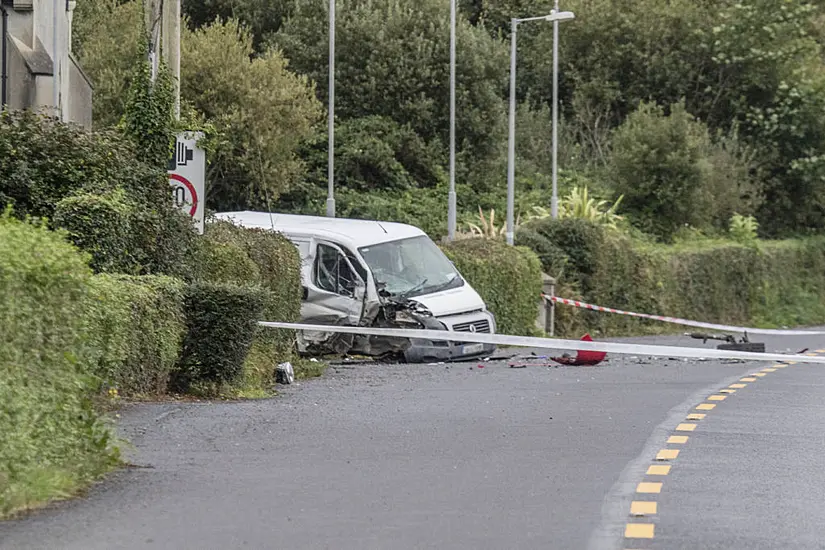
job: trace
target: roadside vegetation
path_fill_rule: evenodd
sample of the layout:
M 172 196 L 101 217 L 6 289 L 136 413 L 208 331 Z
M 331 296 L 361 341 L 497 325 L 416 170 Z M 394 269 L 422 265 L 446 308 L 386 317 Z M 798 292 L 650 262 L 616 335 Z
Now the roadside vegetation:
M 182 118 L 173 117 L 173 81 L 165 66 L 151 83 L 140 0 L 78 0 L 73 32 L 74 52 L 95 85 L 93 133 L 29 113 L 0 113 L 0 303 L 0 435 L 0 517 L 72 494 L 119 463 L 117 444 L 103 411 L 119 399 L 183 392 L 206 397 L 257 397 L 271 394 L 275 364 L 293 360 L 298 377 L 320 375 L 321 364 L 295 359 L 291 333 L 259 329 L 256 320 L 297 321 L 301 302 L 300 260 L 294 247 L 279 235 L 210 220 L 201 238 L 186 217 L 170 206 L 165 167 L 176 130 L 203 130 L 208 157 L 207 206 L 213 211 L 246 209 L 321 214 L 326 192 L 327 4 L 308 0 L 185 0 L 181 66 Z M 504 245 L 509 18 L 548 14 L 550 0 L 462 1 L 458 29 L 457 182 L 461 235 L 443 248 L 496 314 L 499 332 L 532 335 L 542 271 L 558 279 L 558 294 L 618 308 L 711 321 L 772 326 L 825 323 L 825 6 L 805 0 L 637 0 L 564 0 L 562 8 L 576 11 L 576 20 L 561 26 L 560 219 L 550 219 L 551 129 L 551 25 L 525 25 L 520 33 L 517 130 L 517 248 Z M 337 28 L 336 196 L 340 215 L 413 223 L 438 240 L 447 232 L 449 4 L 441 1 L 341 0 Z M 559 335 L 622 334 L 661 330 L 645 322 L 559 307 Z
M 564 0 L 561 8 L 574 11 L 577 19 L 560 27 L 560 223 L 549 223 L 551 156 L 551 24 L 525 24 L 519 33 L 516 192 L 519 243 L 534 250 L 567 295 L 641 311 L 774 325 L 825 321 L 814 306 L 791 297 L 816 293 L 811 284 L 792 287 L 770 278 L 781 269 L 794 270 L 798 259 L 786 251 L 812 248 L 825 228 L 825 6 L 809 0 L 700 1 L 674 0 Z M 242 208 L 322 214 L 326 192 L 327 4 L 302 0 L 183 0 L 187 31 L 183 36 L 182 81 L 186 112 L 212 129 L 208 205 L 216 211 Z M 440 240 L 446 233 L 449 52 L 449 5 L 439 1 L 344 0 L 337 11 L 336 44 L 339 60 L 336 77 L 336 193 L 339 215 L 410 222 Z M 457 34 L 457 175 L 459 219 L 464 236 L 495 241 L 504 237 L 509 19 L 549 13 L 550 0 L 495 0 L 462 2 Z M 85 0 L 78 7 L 75 49 L 96 84 L 95 121 L 103 129 L 119 120 L 138 46 L 139 1 Z M 686 307 L 680 303 L 701 303 L 710 294 L 696 273 L 730 268 L 741 255 L 753 255 L 766 265 L 758 291 L 738 277 L 729 279 L 750 288 L 749 300 L 766 305 L 741 311 Z M 613 253 L 611 269 L 587 265 L 576 241 L 583 229 L 567 236 L 569 218 L 589 221 L 608 232 L 593 245 Z M 609 335 L 650 328 L 617 320 L 598 323 Z M 626 274 L 628 263 L 662 285 L 652 287 Z M 769 294 L 779 286 L 795 306 L 775 307 Z M 573 332 L 591 320 L 582 312 L 569 312 Z M 680 275 L 665 266 L 696 265 Z M 724 296 L 738 296 L 735 288 L 722 288 Z M 537 237 L 551 232 L 550 246 Z

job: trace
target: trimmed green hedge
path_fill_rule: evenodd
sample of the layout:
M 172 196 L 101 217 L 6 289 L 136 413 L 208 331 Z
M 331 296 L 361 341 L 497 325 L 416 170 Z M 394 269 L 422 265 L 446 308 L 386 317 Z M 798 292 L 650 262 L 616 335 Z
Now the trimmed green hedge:
M 280 234 L 268 230 L 242 228 L 225 221 L 212 221 L 206 225 L 202 250 L 204 256 L 200 261 L 200 278 L 205 281 L 258 286 L 265 290 L 261 320 L 293 322 L 300 320 L 301 290 L 300 257 L 294 244 Z M 294 335 L 293 331 L 258 328 L 245 367 L 245 374 L 250 386 L 261 386 L 271 380 L 276 364 L 290 359 L 293 353 Z
M 216 384 L 237 382 L 241 378 L 245 361 L 257 329 L 266 298 L 266 291 L 260 288 L 238 286 L 216 283 L 196 283 L 187 288 L 185 302 L 187 331 L 175 381 L 177 387 L 188 390 L 195 382 Z
M 56 206 L 53 222 L 55 227 L 67 230 L 70 238 L 78 247 L 91 254 L 90 266 L 97 272 L 132 272 L 137 269 L 131 257 L 131 237 L 130 210 L 124 191 L 119 189 L 103 195 L 88 193 L 82 193 L 64 198 Z
M 530 223 L 519 232 L 527 232 L 528 240 L 538 235 L 561 249 L 567 257 L 564 270 L 553 272 L 553 265 L 544 264 L 545 271 L 559 278 L 557 294 L 609 307 L 717 323 L 771 327 L 825 323 L 825 238 L 762 242 L 753 247 L 726 241 L 706 241 L 674 246 L 641 244 L 622 234 L 580 221 L 548 219 Z M 622 316 L 606 314 L 559 306 L 556 310 L 559 335 L 575 336 L 586 330 L 613 335 L 679 330 L 674 326 Z
M 108 386 L 116 388 L 122 395 L 160 395 L 168 390 L 170 376 L 177 363 L 186 329 L 183 307 L 185 284 L 180 280 L 163 276 L 133 276 L 100 274 L 91 279 L 92 290 L 87 313 L 97 373 Z
M 501 241 L 481 238 L 460 240 L 443 246 L 443 250 L 456 266 L 459 271 L 479 294 L 496 317 L 497 331 L 504 334 L 529 335 L 536 333 L 536 316 L 542 288 L 542 274 L 540 261 L 534 253 L 527 248 L 509 246 Z
M 0 218 L 0 516 L 58 496 L 68 495 L 115 464 L 119 458 L 110 431 L 93 407 L 92 398 L 100 386 L 89 367 L 86 322 L 82 314 L 87 295 L 91 272 L 84 257 L 58 234 L 42 226 L 11 220 L 7 215 Z

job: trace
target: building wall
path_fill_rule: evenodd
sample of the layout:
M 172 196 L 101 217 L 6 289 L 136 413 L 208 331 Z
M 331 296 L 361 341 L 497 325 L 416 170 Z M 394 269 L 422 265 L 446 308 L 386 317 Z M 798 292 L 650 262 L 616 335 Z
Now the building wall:
M 87 77 L 77 62 L 75 56 L 70 56 L 70 65 L 69 82 L 68 87 L 70 91 L 68 106 L 68 119 L 87 128 L 92 128 L 92 87 Z
M 80 124 L 91 129 L 92 106 L 91 102 L 92 86 L 70 53 L 72 11 L 76 2 L 69 2 L 67 7 L 66 0 L 13 0 L 13 4 L 6 7 L 9 13 L 9 33 L 10 37 L 8 87 L 8 107 L 18 109 L 22 108 L 41 109 L 55 113 L 54 106 L 58 106 L 62 119 Z M 44 69 L 43 57 L 44 53 L 52 61 L 50 67 Z M 54 95 L 55 81 L 59 92 L 56 105 Z M 57 26 L 54 19 L 55 7 L 57 7 Z M 57 55 L 55 59 L 55 36 L 57 40 Z

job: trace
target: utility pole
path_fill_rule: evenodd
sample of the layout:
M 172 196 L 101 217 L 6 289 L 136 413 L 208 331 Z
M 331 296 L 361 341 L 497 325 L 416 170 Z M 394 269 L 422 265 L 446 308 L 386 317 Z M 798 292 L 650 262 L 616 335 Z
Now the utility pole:
M 180 49 L 181 27 L 181 0 L 162 0 L 161 8 L 162 12 L 161 34 L 163 59 L 171 72 L 174 80 L 175 100 L 175 113 L 176 119 L 180 119 Z
M 54 0 L 53 5 L 53 49 L 52 53 L 53 69 L 53 101 L 55 117 L 59 119 L 62 117 L 60 102 L 60 96 L 61 80 L 60 75 L 61 63 L 60 46 L 59 17 L 61 0 Z M 3 36 L 3 41 L 7 40 L 7 37 Z

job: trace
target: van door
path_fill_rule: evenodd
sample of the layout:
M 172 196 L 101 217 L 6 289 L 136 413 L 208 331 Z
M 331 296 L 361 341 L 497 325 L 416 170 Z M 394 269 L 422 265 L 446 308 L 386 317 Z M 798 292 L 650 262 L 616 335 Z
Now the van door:
M 310 277 L 305 282 L 305 299 L 302 305 L 302 318 L 305 322 L 321 324 L 344 324 L 357 326 L 362 318 L 366 293 L 366 284 L 340 247 L 331 242 L 317 241 L 315 255 Z

